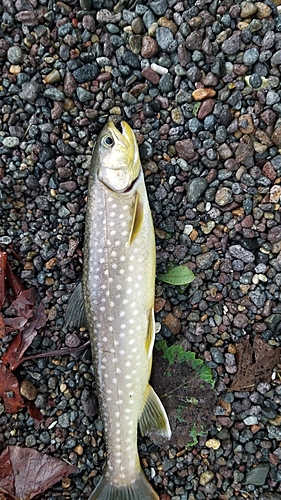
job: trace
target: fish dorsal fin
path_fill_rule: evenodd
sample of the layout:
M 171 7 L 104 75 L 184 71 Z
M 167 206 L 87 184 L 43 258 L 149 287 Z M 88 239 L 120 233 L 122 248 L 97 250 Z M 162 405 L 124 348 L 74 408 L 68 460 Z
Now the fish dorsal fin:
M 146 342 L 146 351 L 149 359 L 151 358 L 155 339 L 155 325 L 154 314 L 154 310 L 152 307 L 149 314 L 148 328 Z
M 143 204 L 140 198 L 140 195 L 138 191 L 136 192 L 134 210 L 131 228 L 128 242 L 128 246 L 130 246 L 133 242 L 137 236 L 140 230 L 143 220 Z
M 144 406 L 139 422 L 140 431 L 142 435 L 146 435 L 152 431 L 156 431 L 164 437 L 170 439 L 171 435 L 171 431 L 170 426 L 167 415 L 162 403 L 150 384 L 148 384 L 144 400 Z
M 65 323 L 67 327 L 77 328 L 78 329 L 82 327 L 86 327 L 87 322 L 86 321 L 86 316 L 83 297 L 82 288 L 82 283 L 80 282 L 76 287 L 73 292 L 70 298 L 66 309 L 65 316 Z

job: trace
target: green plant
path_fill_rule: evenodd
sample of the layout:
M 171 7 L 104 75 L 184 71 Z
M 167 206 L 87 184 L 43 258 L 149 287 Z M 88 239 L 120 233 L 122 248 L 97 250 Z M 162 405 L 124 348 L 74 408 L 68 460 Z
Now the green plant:
M 162 340 L 155 343 L 155 349 L 163 351 L 163 357 L 168 361 L 169 365 L 173 365 L 175 363 L 181 363 L 185 362 L 189 364 L 194 371 L 197 378 L 199 378 L 209 384 L 214 388 L 215 381 L 213 379 L 211 369 L 200 359 L 196 358 L 195 353 L 190 351 L 186 351 L 179 345 L 174 345 L 168 348 L 166 341 Z M 187 382 L 184 380 L 183 384 Z
M 198 442 L 198 437 L 200 437 L 204 434 L 206 433 L 201 423 L 200 425 L 202 430 L 198 430 L 197 427 L 196 423 L 194 423 L 190 431 L 190 437 L 191 437 L 193 441 L 186 444 L 186 448 L 189 447 L 195 446 Z
M 169 284 L 176 285 L 187 285 L 192 282 L 195 278 L 195 277 L 192 271 L 185 265 L 180 265 L 182 266 L 177 266 L 172 268 L 165 273 L 161 274 L 158 275 L 158 279 Z

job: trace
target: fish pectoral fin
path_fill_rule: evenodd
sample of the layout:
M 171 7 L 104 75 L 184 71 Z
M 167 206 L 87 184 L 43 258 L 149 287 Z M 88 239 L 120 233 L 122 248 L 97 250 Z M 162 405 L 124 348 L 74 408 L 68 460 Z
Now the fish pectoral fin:
M 131 228 L 129 237 L 128 242 L 128 246 L 130 246 L 133 242 L 137 236 L 140 230 L 142 224 L 143 218 L 143 205 L 141 201 L 139 192 L 137 190 L 135 200 L 134 211 Z
M 73 292 L 68 303 L 64 317 L 66 326 L 68 327 L 79 328 L 87 326 L 85 309 L 84 304 L 82 289 L 82 283 L 80 282 L 76 287 Z
M 144 407 L 139 421 L 140 431 L 142 435 L 146 435 L 152 431 L 156 431 L 164 437 L 170 439 L 171 435 L 171 431 L 169 421 L 166 412 L 162 403 L 149 383 L 146 391 Z
M 155 339 L 155 325 L 154 314 L 154 310 L 152 307 L 149 314 L 148 329 L 146 341 L 146 349 L 148 357 L 148 359 L 150 359 L 152 355 L 153 348 Z

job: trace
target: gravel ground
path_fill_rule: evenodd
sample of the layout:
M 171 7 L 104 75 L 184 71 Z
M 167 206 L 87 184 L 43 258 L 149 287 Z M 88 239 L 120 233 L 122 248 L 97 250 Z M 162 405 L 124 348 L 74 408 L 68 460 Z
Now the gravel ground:
M 280 347 L 281 221 L 280 207 L 281 191 L 281 13 L 280 0 L 258 2 L 226 0 L 147 0 L 127 6 L 108 0 L 2 0 L 0 7 L 0 121 L 0 166 L 1 212 L 0 243 L 3 247 L 12 242 L 23 261 L 14 260 L 13 265 L 26 286 L 35 286 L 42 297 L 48 317 L 47 327 L 35 339 L 29 353 L 82 344 L 87 338 L 87 332 L 70 333 L 63 330 L 63 314 L 70 295 L 81 276 L 83 238 L 88 166 L 96 136 L 110 116 L 122 116 L 133 127 L 138 140 L 156 232 L 158 273 L 165 271 L 170 264 L 188 264 L 195 274 L 195 280 L 185 291 L 157 282 L 156 295 L 164 301 L 156 316 L 160 330 L 157 337 L 182 344 L 198 354 L 213 370 L 218 398 L 211 430 L 199 438 L 199 444 L 184 451 L 172 448 L 164 452 L 148 439 L 140 439 L 140 452 L 145 471 L 163 500 L 246 499 L 281 500 L 281 387 L 279 379 L 260 382 L 252 392 L 226 392 L 237 369 L 236 344 L 248 333 L 258 334 L 273 347 Z M 36 388 L 36 405 L 45 416 L 45 422 L 38 430 L 25 410 L 13 415 L 6 414 L 0 404 L 0 451 L 10 444 L 32 447 L 64 459 L 78 467 L 77 475 L 42 495 L 42 499 L 87 499 L 99 478 L 105 455 L 101 422 L 98 417 L 90 354 L 88 350 L 76 357 L 48 358 L 26 363 L 17 373 L 20 379 L 30 379 Z

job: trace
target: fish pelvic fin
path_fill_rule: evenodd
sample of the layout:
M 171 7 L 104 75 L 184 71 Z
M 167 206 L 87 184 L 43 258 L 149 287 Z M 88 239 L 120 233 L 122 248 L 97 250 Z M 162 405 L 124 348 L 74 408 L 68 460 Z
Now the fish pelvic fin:
M 83 297 L 82 288 L 82 283 L 80 282 L 76 287 L 73 292 L 69 300 L 64 317 L 66 326 L 79 329 L 79 328 L 87 326 L 86 315 Z
M 166 412 L 162 403 L 150 384 L 148 384 L 144 402 L 144 406 L 139 422 L 140 431 L 142 435 L 146 435 L 152 431 L 156 431 L 164 437 L 170 439 L 171 435 L 171 431 L 169 421 Z
M 110 478 L 106 475 L 103 476 L 88 500 L 159 500 L 159 497 L 150 484 L 147 479 L 143 471 L 141 469 L 135 481 L 135 482 L 129 485 L 119 486 L 114 485 L 110 482 Z
M 143 220 L 144 214 L 143 203 L 142 203 L 140 195 L 138 191 L 136 193 L 135 199 L 134 212 L 132 222 L 132 224 L 128 241 L 127 246 L 130 246 L 136 238 L 139 233 Z
M 152 354 L 155 338 L 155 325 L 154 314 L 154 310 L 152 307 L 149 313 L 148 328 L 148 329 L 146 341 L 146 348 L 148 359 L 152 358 Z

